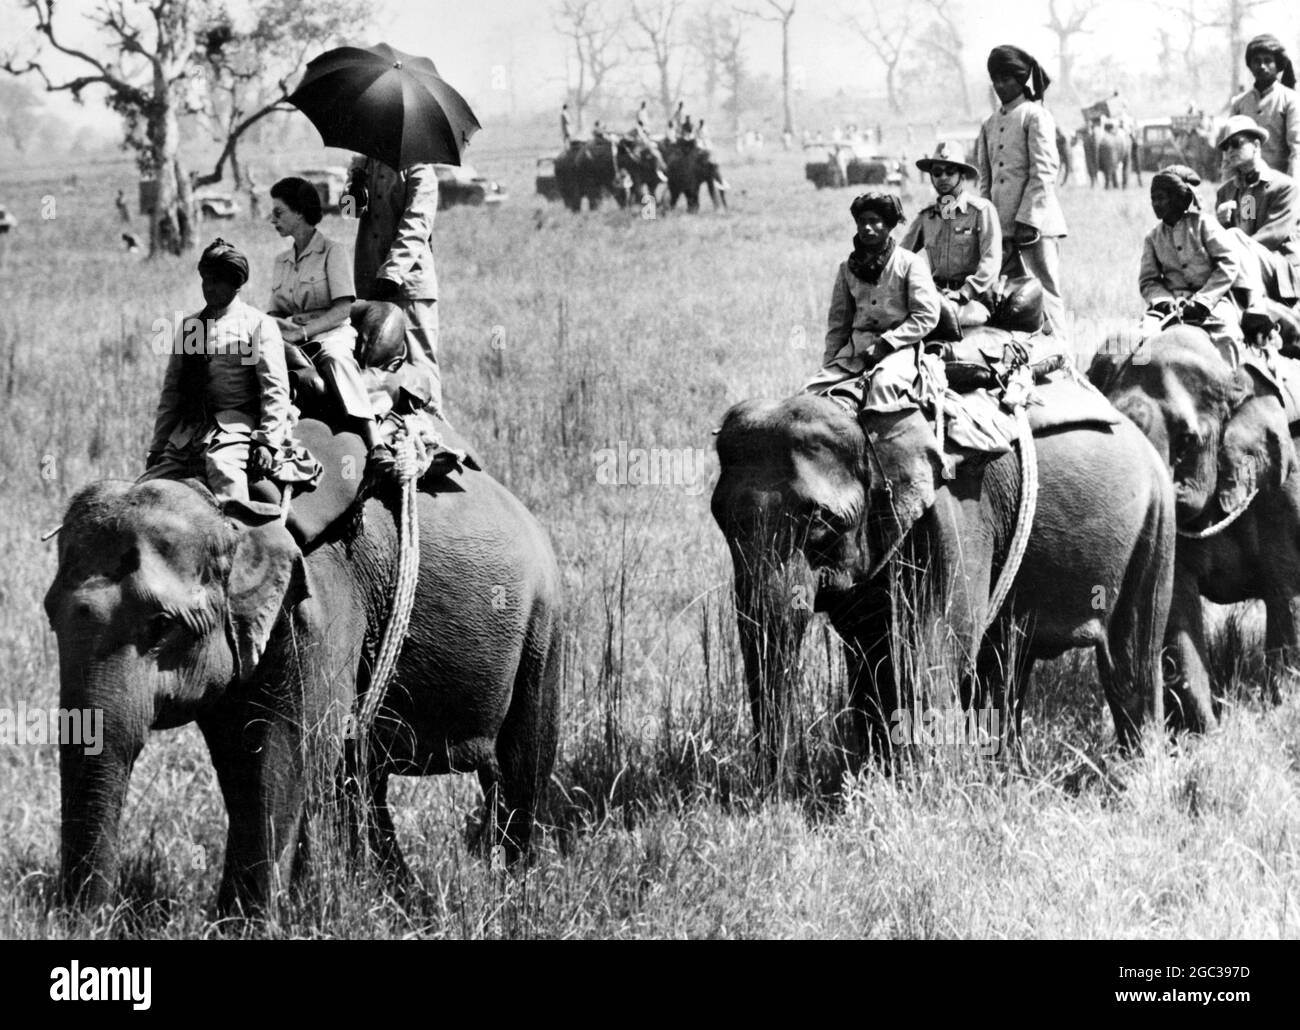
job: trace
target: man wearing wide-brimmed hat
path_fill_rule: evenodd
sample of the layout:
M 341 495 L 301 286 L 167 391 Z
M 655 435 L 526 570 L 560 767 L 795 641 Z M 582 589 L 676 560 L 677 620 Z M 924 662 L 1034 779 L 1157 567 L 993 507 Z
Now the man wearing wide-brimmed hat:
M 1227 170 L 1232 173 L 1218 189 L 1216 197 L 1216 216 L 1250 268 L 1258 267 L 1258 278 L 1267 294 L 1274 300 L 1290 305 L 1294 304 L 1300 291 L 1300 231 L 1297 225 L 1300 206 L 1296 182 L 1289 176 L 1268 166 L 1262 153 L 1270 137 L 1269 132 L 1246 115 L 1233 115 L 1225 124 L 1219 146 L 1225 154 Z
M 1049 329 L 1059 335 L 1065 331 L 1065 313 L 1059 275 L 1059 241 L 1067 235 L 1067 226 L 1056 195 L 1056 179 L 1059 166 L 1055 122 L 1041 102 L 1051 80 L 1035 59 L 1018 47 L 1003 45 L 991 50 L 987 64 L 989 75 L 1001 105 L 983 124 L 977 142 L 975 163 L 980 175 L 980 195 L 992 202 L 998 213 L 1004 248 L 1003 274 L 1021 274 L 1022 270 L 1039 279 L 1043 287 L 1044 313 Z
M 957 323 L 965 328 L 987 323 L 991 311 L 990 294 L 997 280 L 1002 261 L 1001 232 L 996 211 L 991 202 L 967 192 L 967 180 L 978 176 L 975 167 L 966 161 L 963 146 L 958 142 L 944 141 L 938 143 L 933 153 L 916 161 L 916 167 L 929 175 L 937 196 L 936 202 L 922 209 L 909 226 L 901 244 L 905 249 L 927 254 L 934 280 L 946 302 L 955 306 Z
M 1254 88 L 1233 98 L 1230 109 L 1231 115 L 1244 115 L 1253 119 L 1267 133 L 1261 154 L 1269 167 L 1295 177 L 1300 173 L 1300 100 L 1295 92 L 1296 80 L 1293 67 L 1284 47 L 1275 36 L 1264 34 L 1253 38 L 1246 46 L 1245 60 L 1255 79 Z

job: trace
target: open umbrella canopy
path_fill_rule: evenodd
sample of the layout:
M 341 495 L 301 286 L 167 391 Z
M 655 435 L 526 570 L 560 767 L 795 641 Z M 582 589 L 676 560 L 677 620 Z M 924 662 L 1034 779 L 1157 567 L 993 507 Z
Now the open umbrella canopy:
M 464 99 L 441 77 L 430 59 L 405 54 L 383 43 L 369 48 L 341 47 L 326 52 L 309 62 L 302 81 L 289 99 L 318 128 L 326 145 L 357 151 L 399 169 L 425 162 L 460 165 L 462 151 L 480 125 Z

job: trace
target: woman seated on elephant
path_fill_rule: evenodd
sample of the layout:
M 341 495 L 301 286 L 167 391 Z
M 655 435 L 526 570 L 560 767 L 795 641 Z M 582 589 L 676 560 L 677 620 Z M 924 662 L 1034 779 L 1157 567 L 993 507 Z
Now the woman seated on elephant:
M 1177 309 L 1183 322 L 1203 327 L 1227 362 L 1236 368 L 1242 343 L 1241 311 L 1231 292 L 1234 286 L 1242 287 L 1243 270 L 1236 249 L 1215 219 L 1202 213 L 1194 190 L 1201 180 L 1193 169 L 1175 164 L 1160 170 L 1152 179 L 1151 196 L 1153 211 L 1160 220 L 1145 238 L 1138 285 L 1152 319 L 1163 320 Z
M 832 294 L 821 370 L 803 387 L 806 392 L 844 396 L 860 404 L 859 416 L 891 485 L 899 520 L 908 525 L 933 499 L 931 455 L 938 456 L 937 441 L 919 410 L 920 353 L 923 339 L 939 324 L 941 301 L 925 256 L 897 246 L 891 234 L 904 218 L 899 198 L 891 193 L 873 192 L 858 196 L 849 207 L 857 227 L 852 253 L 838 268 Z
M 269 219 L 279 235 L 292 238 L 294 245 L 276 258 L 268 313 L 275 318 L 287 347 L 294 347 L 316 368 L 331 394 L 349 420 L 348 428 L 360 435 L 369 449 L 371 461 L 386 469 L 392 465 L 392 451 L 381 441 L 373 408 L 355 354 L 357 336 L 349 318 L 356 295 L 351 254 L 316 229 L 323 213 L 317 189 L 305 179 L 293 177 L 279 180 L 269 191 L 272 201 Z

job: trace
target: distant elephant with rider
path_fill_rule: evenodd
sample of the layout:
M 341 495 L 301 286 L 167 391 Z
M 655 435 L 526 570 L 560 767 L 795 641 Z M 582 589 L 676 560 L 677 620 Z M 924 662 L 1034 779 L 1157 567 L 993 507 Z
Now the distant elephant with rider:
M 727 208 L 726 197 L 727 186 L 712 151 L 692 140 L 663 140 L 662 145 L 667 166 L 668 208 L 674 208 L 679 198 L 684 197 L 688 211 L 694 213 L 699 211 L 699 196 L 701 187 L 706 188 L 715 208 Z
M 611 196 L 621 208 L 648 197 L 657 197 L 668 180 L 668 169 L 657 147 L 651 142 L 629 137 L 598 136 L 589 140 L 574 140 L 555 160 L 556 186 L 565 205 L 570 211 L 579 211 L 585 198 L 590 210 L 597 210 L 605 196 Z

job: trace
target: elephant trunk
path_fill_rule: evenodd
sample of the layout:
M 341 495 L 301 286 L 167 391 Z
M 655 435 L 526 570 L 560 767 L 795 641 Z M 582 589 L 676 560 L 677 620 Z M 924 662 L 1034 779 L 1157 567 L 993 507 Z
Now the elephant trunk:
M 131 677 L 127 675 L 127 657 L 119 653 L 97 667 L 63 664 L 64 684 L 60 704 L 66 709 L 81 709 L 83 727 L 92 716 L 99 720 L 99 740 L 60 740 L 61 814 L 61 890 L 66 904 L 90 910 L 110 901 L 117 882 L 119 862 L 119 822 L 131 770 L 145 742 L 149 720 L 142 704 L 130 704 Z
M 817 578 L 801 552 L 783 554 L 775 548 L 733 546 L 736 600 L 741 646 L 759 754 L 766 773 L 775 779 L 780 777 L 781 765 L 791 739 L 792 713 L 803 636 L 813 612 Z

